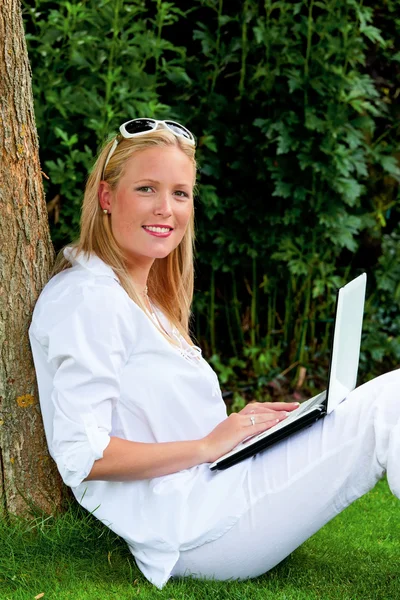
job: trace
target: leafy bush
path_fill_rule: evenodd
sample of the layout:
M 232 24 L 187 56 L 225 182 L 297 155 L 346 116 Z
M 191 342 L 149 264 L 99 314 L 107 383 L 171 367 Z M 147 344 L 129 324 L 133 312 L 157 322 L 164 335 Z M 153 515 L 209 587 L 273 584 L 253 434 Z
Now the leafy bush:
M 196 268 L 195 334 L 228 386 L 245 377 L 261 385 L 272 381 L 290 366 L 288 384 L 298 382 L 301 367 L 308 367 L 307 386 L 318 386 L 318 368 L 326 362 L 336 287 L 364 269 L 369 273 L 365 342 L 361 365 L 364 377 L 399 364 L 400 327 L 398 299 L 391 288 L 398 279 L 397 265 L 391 257 L 398 254 L 399 192 L 400 171 L 398 164 L 400 27 L 400 0 L 387 0 L 384 4 L 351 0 L 238 1 L 202 0 L 167 2 L 160 0 L 106 0 L 66 1 L 35 0 L 24 7 L 43 166 L 50 179 L 47 187 L 54 245 L 59 246 L 77 233 L 83 183 L 98 146 L 124 120 L 142 115 L 173 118 L 186 124 L 198 137 L 200 203 L 196 204 L 198 250 Z

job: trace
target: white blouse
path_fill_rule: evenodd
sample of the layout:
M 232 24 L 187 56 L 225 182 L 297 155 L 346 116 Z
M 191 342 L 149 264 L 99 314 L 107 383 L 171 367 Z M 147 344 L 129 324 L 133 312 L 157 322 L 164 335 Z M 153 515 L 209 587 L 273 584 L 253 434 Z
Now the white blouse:
M 29 333 L 38 383 L 41 408 L 49 451 L 56 463 L 63 480 L 71 488 L 78 502 L 126 540 L 143 574 L 160 589 L 165 584 L 182 550 L 190 549 L 216 539 L 232 527 L 248 507 L 247 460 L 222 472 L 211 472 L 207 463 L 166 476 L 128 482 L 84 481 L 96 460 L 102 457 L 111 436 L 147 443 L 194 440 L 204 437 L 227 416 L 216 374 L 201 355 L 201 349 L 190 347 L 158 309 L 157 314 L 164 327 L 181 340 L 181 348 L 174 347 L 166 340 L 149 316 L 130 299 L 112 268 L 95 255 L 85 258 L 69 246 L 63 253 L 73 266 L 53 277 L 44 288 L 35 307 Z

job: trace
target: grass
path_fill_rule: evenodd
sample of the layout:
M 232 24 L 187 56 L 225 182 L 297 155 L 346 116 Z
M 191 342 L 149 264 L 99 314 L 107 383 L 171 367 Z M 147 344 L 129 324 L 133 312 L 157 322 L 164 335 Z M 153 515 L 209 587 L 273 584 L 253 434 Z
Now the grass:
M 382 481 L 371 492 L 348 508 L 270 572 L 256 579 L 243 582 L 219 582 L 182 579 L 169 582 L 161 592 L 147 582 L 138 569 L 124 543 L 94 518 L 75 505 L 65 514 L 56 518 L 37 518 L 30 523 L 16 519 L 10 523 L 0 522 L 0 600 L 32 600 L 38 595 L 44 592 L 43 600 L 132 600 L 138 598 L 168 600 L 214 599 L 247 600 L 395 600 L 400 599 L 400 503 L 389 491 L 386 481 Z M 293 511 L 297 507 L 293 498 Z

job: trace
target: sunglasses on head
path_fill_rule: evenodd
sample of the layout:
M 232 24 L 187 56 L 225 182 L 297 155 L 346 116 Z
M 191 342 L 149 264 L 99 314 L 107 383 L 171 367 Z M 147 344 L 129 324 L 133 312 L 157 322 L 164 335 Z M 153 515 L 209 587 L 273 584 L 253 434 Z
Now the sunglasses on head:
M 138 118 L 126 122 L 121 125 L 119 129 L 121 136 L 126 139 L 145 135 L 160 128 L 166 129 L 172 132 L 176 137 L 180 137 L 184 139 L 192 145 L 195 146 L 196 142 L 193 134 L 189 130 L 179 123 L 169 120 L 157 120 L 150 118 Z M 103 172 L 103 178 L 109 161 L 115 150 L 119 142 L 119 138 L 116 138 L 111 147 L 104 165 Z

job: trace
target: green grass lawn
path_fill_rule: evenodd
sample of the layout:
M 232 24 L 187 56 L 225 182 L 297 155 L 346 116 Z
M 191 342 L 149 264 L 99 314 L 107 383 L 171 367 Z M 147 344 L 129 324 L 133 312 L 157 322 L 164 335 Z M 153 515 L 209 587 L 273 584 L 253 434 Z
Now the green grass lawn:
M 11 524 L 0 523 L 0 600 L 32 600 L 38 595 L 44 592 L 43 600 L 124 600 L 156 598 L 168 600 L 210 599 L 337 600 L 400 599 L 400 502 L 391 495 L 386 482 L 382 481 L 367 495 L 355 503 L 320 531 L 273 570 L 259 578 L 243 582 L 217 582 L 182 579 L 169 582 L 161 592 L 148 583 L 137 568 L 131 555 L 121 540 L 75 505 L 64 515 L 55 519 L 36 519 L 33 523 L 17 522 Z M 293 498 L 293 511 L 297 507 Z

